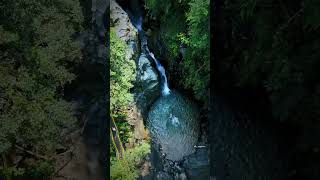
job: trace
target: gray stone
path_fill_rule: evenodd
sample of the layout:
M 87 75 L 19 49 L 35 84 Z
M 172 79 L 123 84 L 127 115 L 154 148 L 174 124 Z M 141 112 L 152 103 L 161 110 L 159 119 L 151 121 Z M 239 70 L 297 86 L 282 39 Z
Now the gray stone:
M 131 22 L 131 21 L 128 15 L 115 1 L 116 0 L 111 0 L 110 3 L 110 14 L 111 26 L 114 30 L 119 38 L 126 42 L 128 46 L 128 49 L 126 54 L 128 59 L 132 59 L 137 51 L 136 47 L 138 43 L 138 32 Z
M 152 65 L 150 60 L 143 54 L 141 54 L 138 60 L 137 65 L 137 77 L 136 79 L 134 92 L 135 94 L 135 99 L 142 114 L 145 119 L 146 116 L 146 111 L 155 100 L 159 97 L 160 93 L 160 83 L 158 74 L 154 67 Z
M 141 83 L 142 88 L 146 90 L 152 90 L 154 89 L 159 90 L 155 88 L 160 85 L 159 84 L 158 75 L 156 71 L 152 66 L 150 60 L 143 54 L 139 57 L 138 64 L 138 70 L 137 81 Z
M 204 179 L 209 179 L 210 173 L 210 167 L 208 154 L 207 150 L 207 146 L 206 148 L 197 149 L 195 153 L 185 158 L 185 161 L 183 162 L 183 166 L 185 169 L 185 171 L 189 179 L 189 180 Z

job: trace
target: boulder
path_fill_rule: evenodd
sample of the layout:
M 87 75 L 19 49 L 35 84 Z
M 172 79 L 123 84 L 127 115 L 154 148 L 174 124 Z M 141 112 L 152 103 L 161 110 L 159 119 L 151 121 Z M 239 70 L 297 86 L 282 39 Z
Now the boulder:
M 156 70 L 152 65 L 150 59 L 149 60 L 145 54 L 141 54 L 138 60 L 137 67 L 137 77 L 136 79 L 134 92 L 135 94 L 135 100 L 137 103 L 138 107 L 141 111 L 143 118 L 146 118 L 146 111 L 151 105 L 160 95 L 160 82 L 158 74 Z

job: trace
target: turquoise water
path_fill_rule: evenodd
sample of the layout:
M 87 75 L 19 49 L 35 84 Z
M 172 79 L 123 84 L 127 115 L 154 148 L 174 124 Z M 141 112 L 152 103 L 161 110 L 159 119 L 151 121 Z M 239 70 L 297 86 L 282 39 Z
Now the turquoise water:
M 171 91 L 171 93 L 165 96 L 161 96 L 151 107 L 148 115 L 148 123 L 147 125 L 150 132 L 153 140 L 156 144 L 161 146 L 162 151 L 160 152 L 164 153 L 166 158 L 174 161 L 178 161 L 183 159 L 183 157 L 191 154 L 195 152 L 194 145 L 198 144 L 197 143 L 199 132 L 199 125 L 198 121 L 199 117 L 199 113 L 196 105 L 175 91 Z

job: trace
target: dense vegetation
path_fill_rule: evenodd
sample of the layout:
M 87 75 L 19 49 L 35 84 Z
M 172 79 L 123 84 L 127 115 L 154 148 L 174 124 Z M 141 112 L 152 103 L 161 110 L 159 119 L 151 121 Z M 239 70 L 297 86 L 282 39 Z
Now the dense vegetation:
M 127 143 L 132 136 L 132 129 L 126 120 L 127 115 L 126 112 L 128 106 L 133 100 L 133 94 L 129 92 L 133 86 L 133 82 L 136 77 L 135 70 L 136 68 L 135 61 L 131 59 L 128 59 L 126 54 L 128 49 L 128 45 L 122 40 L 117 36 L 113 28 L 111 28 L 110 33 L 110 107 L 111 115 L 114 119 L 117 127 L 120 139 L 121 144 Z M 116 157 L 116 152 L 115 141 L 111 146 L 111 153 L 110 162 L 111 166 L 110 170 L 111 174 L 111 179 L 116 180 L 132 180 L 136 179 L 139 175 L 138 167 L 140 166 L 144 159 L 150 152 L 150 145 L 146 142 L 138 146 L 125 150 L 122 158 Z
M 2 161 L 6 163 L 0 169 L 0 174 L 5 174 L 9 176 L 16 174 L 30 173 L 33 174 L 50 173 L 50 162 L 35 156 L 33 161 L 24 161 L 25 165 L 16 164 L 12 164 L 11 158 L 14 158 L 14 152 L 17 152 L 17 147 L 33 152 L 36 154 L 42 154 L 49 157 L 55 152 L 55 148 L 58 143 L 62 143 L 61 133 L 63 129 L 73 126 L 75 122 L 71 104 L 63 99 L 63 91 L 64 85 L 71 82 L 75 77 L 69 69 L 70 65 L 79 62 L 81 54 L 79 44 L 72 37 L 75 33 L 80 31 L 83 18 L 78 0 L 57 1 L 31 0 L 26 1 L 22 0 L 12 1 L 5 0 L 0 2 L 0 117 L 0 152 L 2 156 Z M 31 167 L 37 165 L 32 171 L 25 172 L 23 167 Z M 18 172 L 16 166 L 21 166 Z
M 133 99 L 133 95 L 130 94 L 130 90 L 133 86 L 132 82 L 135 78 L 135 70 L 136 66 L 134 61 L 130 59 L 127 59 L 126 53 L 127 47 L 126 43 L 121 40 L 116 34 L 112 28 L 110 34 L 110 92 L 110 101 L 111 112 L 115 115 L 121 113 L 128 105 Z
M 315 173 L 310 173 L 320 170 L 314 169 L 311 165 L 315 156 L 308 156 L 307 160 L 300 161 L 304 155 L 298 153 L 308 153 L 313 147 L 319 147 L 320 143 L 310 139 L 318 139 L 319 135 L 318 131 L 320 114 L 319 115 L 320 100 L 319 88 L 320 86 L 318 69 L 320 64 L 320 33 L 319 29 L 320 23 L 319 13 L 320 6 L 319 1 L 311 0 L 285 1 L 287 0 L 272 1 L 266 0 L 259 1 L 255 0 L 228 0 L 223 3 L 220 1 L 216 3 L 216 18 L 214 24 L 216 31 L 214 43 L 214 49 L 218 59 L 215 62 L 215 68 L 220 71 L 216 75 L 215 83 L 220 92 L 226 92 L 227 89 L 245 89 L 254 92 L 260 91 L 260 95 L 264 96 L 268 99 L 270 111 L 274 119 L 280 121 L 285 122 L 297 127 L 302 131 L 295 131 L 294 135 L 300 135 L 300 141 L 297 142 L 302 149 L 294 149 L 297 156 L 297 168 L 311 166 L 304 169 L 304 177 L 314 178 Z
M 206 103 L 209 93 L 210 69 L 210 60 L 209 53 L 210 49 L 209 42 L 209 0 L 182 0 L 178 1 L 170 0 L 161 1 L 153 0 L 146 0 L 146 7 L 148 10 L 149 16 L 153 17 L 159 21 L 161 41 L 166 46 L 168 53 L 169 74 L 175 74 L 174 78 L 175 80 L 179 79 L 179 85 L 187 89 L 192 89 L 196 98 Z M 183 47 L 185 48 L 184 57 L 181 61 L 179 57 L 179 53 Z
M 148 143 L 144 143 L 141 145 L 133 148 L 126 151 L 123 159 L 116 159 L 113 157 L 111 157 L 111 166 L 110 170 L 111 174 L 111 179 L 114 180 L 134 180 L 138 178 L 139 176 L 139 172 L 137 168 L 135 167 L 140 166 L 143 161 L 142 161 L 150 152 L 150 146 Z
M 133 133 L 130 130 L 130 126 L 126 120 L 126 114 L 125 110 L 128 108 L 129 103 L 133 101 L 133 96 L 130 92 L 130 90 L 133 86 L 132 82 L 135 80 L 135 61 L 131 60 L 132 59 L 127 59 L 126 53 L 128 48 L 125 42 L 118 37 L 113 29 L 111 29 L 110 34 L 110 95 L 110 111 L 117 124 L 119 131 L 121 140 L 126 143 Z

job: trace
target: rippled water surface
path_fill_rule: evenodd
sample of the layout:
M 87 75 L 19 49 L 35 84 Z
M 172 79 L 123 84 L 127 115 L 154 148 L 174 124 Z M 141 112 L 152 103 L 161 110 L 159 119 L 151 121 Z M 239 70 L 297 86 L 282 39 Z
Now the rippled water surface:
M 196 145 L 199 131 L 199 122 L 198 124 L 199 113 L 197 107 L 190 101 L 175 91 L 172 91 L 169 95 L 161 96 L 153 105 L 150 109 L 148 116 L 148 127 L 155 143 L 160 145 L 163 153 L 165 153 L 167 159 L 171 160 L 176 161 L 182 160 L 183 157 L 192 154 L 195 150 L 193 145 Z

